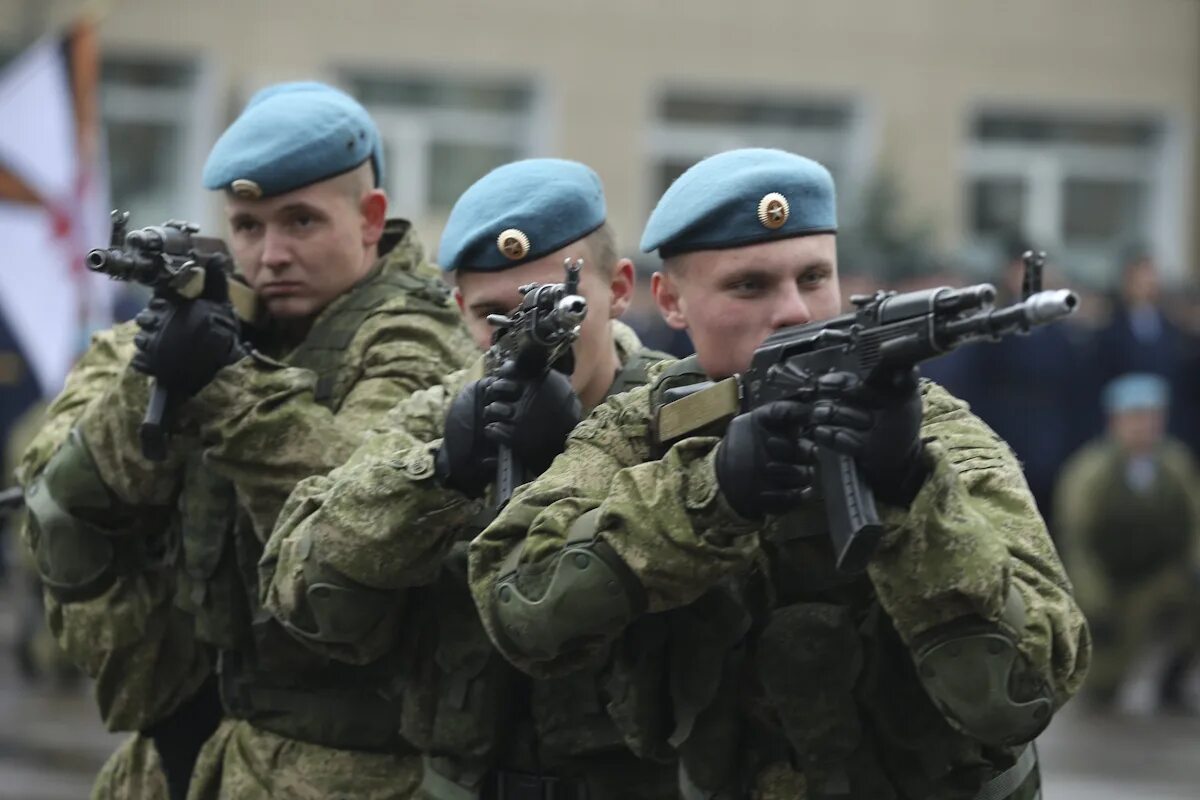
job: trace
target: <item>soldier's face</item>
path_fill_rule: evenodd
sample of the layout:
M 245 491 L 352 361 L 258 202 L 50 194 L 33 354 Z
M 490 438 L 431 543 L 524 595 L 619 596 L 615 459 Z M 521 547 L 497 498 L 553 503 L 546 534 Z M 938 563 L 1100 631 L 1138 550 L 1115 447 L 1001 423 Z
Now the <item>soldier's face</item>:
M 753 352 L 771 333 L 785 327 L 831 318 L 840 312 L 841 306 L 837 269 L 836 237 L 831 233 L 785 239 L 732 249 L 700 251 L 673 257 L 653 279 L 652 290 L 664 320 L 673 328 L 688 330 L 700 364 L 709 377 L 722 378 L 748 369 Z
M 386 215 L 386 197 L 378 190 L 369 191 L 356 198 L 335 178 L 275 197 L 256 199 L 228 197 L 226 205 L 231 247 L 237 266 L 273 316 L 284 320 L 311 317 L 364 277 L 375 261 L 375 250 Z
M 1109 432 L 1124 452 L 1134 455 L 1140 455 L 1151 451 L 1163 440 L 1166 424 L 1166 412 L 1161 409 L 1152 408 L 1131 410 L 1111 415 L 1109 419 Z
M 606 393 L 613 379 L 613 343 L 609 321 L 623 314 L 631 298 L 634 280 L 632 263 L 623 259 L 608 274 L 596 264 L 588 240 L 584 239 L 537 260 L 506 270 L 487 272 L 460 271 L 457 275 L 456 296 L 467 327 L 482 351 L 490 346 L 494 329 L 487 321 L 488 314 L 506 314 L 520 304 L 522 297 L 518 287 L 530 283 L 561 283 L 565 280 L 564 260 L 582 258 L 584 262 L 580 280 L 580 293 L 588 302 L 587 316 L 580 327 L 580 335 L 574 345 L 575 365 L 571 383 L 586 406 L 592 404 Z

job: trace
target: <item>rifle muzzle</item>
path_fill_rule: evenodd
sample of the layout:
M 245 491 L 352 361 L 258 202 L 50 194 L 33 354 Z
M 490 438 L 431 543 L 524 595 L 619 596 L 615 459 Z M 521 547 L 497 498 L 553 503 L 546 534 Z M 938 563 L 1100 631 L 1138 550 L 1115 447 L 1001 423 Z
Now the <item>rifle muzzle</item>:
M 158 276 L 155 262 L 136 253 L 114 248 L 107 249 L 93 249 L 86 255 L 85 264 L 90 271 L 107 275 L 114 279 L 122 281 L 132 281 L 151 285 Z
M 1025 300 L 1023 304 L 1026 312 L 1026 317 L 1031 325 L 1041 324 L 1065 317 L 1074 312 L 1078 305 L 1078 297 L 1072 291 L 1065 289 L 1058 290 L 1048 290 L 1035 293 Z
M 587 313 L 587 300 L 580 295 L 567 295 L 560 300 L 556 309 L 556 316 L 567 326 L 574 326 L 582 323 Z
M 88 252 L 85 259 L 85 265 L 87 269 L 94 272 L 103 273 L 107 273 L 110 260 L 109 250 L 104 249 L 93 249 Z

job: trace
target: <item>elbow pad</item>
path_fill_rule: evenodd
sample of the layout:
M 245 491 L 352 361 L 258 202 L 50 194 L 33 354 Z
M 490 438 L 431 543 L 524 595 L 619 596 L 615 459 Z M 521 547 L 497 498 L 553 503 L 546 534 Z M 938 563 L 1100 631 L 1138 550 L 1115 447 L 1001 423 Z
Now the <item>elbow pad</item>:
M 305 588 L 303 607 L 297 610 L 291 619 L 283 621 L 286 628 L 300 638 L 331 645 L 353 645 L 362 643 L 377 627 L 388 611 L 392 593 L 372 588 L 352 580 L 312 556 L 311 539 L 305 534 L 307 541 L 302 542 L 300 551 L 306 553 L 303 570 Z
M 932 701 L 957 729 L 985 744 L 993 746 L 1015 746 L 1031 741 L 1048 725 L 1052 714 L 1053 702 L 1046 682 L 1033 673 L 1012 637 L 995 624 L 983 624 L 941 633 L 932 643 L 918 649 L 915 660 L 921 682 Z M 1011 590 L 1004 618 L 1018 631 L 1024 626 L 1024 605 L 1015 590 Z
M 115 504 L 85 444 L 77 431 L 72 431 L 66 442 L 53 456 L 40 476 L 27 488 L 26 499 L 29 516 L 29 537 L 38 572 L 45 586 L 64 602 L 75 602 L 91 599 L 101 594 L 113 583 L 123 562 L 136 560 L 141 554 L 142 536 L 115 536 L 109 531 L 81 517 L 75 510 L 86 510 L 90 515 L 100 512 L 115 513 Z
M 572 526 L 565 549 L 546 565 L 549 576 L 538 599 L 533 599 L 519 588 L 517 562 L 521 549 L 515 550 L 495 589 L 494 618 L 496 631 L 513 651 L 540 661 L 552 660 L 567 650 L 615 638 L 645 607 L 644 592 L 637 578 L 606 543 L 595 538 L 594 534 L 599 512 L 595 508 L 580 517 Z

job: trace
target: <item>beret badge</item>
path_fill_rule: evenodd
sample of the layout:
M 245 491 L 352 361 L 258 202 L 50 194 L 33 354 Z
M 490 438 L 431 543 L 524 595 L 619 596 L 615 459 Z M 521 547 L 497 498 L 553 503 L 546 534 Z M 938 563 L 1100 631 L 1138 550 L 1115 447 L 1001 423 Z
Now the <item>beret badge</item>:
M 236 179 L 231 182 L 230 189 L 233 194 L 238 197 L 248 199 L 257 199 L 262 196 L 263 191 L 259 184 L 252 180 L 246 179 Z
M 757 214 L 759 222 L 765 227 L 772 230 L 777 230 L 785 224 L 790 214 L 790 207 L 786 198 L 778 192 L 772 192 L 765 195 L 759 202 Z
M 515 228 L 510 228 L 501 232 L 497 239 L 497 246 L 502 254 L 507 258 L 514 261 L 522 259 L 529 253 L 531 245 L 528 236 L 520 230 Z

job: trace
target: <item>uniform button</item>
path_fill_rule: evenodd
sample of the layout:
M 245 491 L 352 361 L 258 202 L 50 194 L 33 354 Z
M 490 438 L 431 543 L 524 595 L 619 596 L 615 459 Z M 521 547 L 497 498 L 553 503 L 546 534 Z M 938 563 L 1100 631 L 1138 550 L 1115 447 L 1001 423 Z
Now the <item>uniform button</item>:
M 404 473 L 412 480 L 422 480 L 431 476 L 434 471 L 434 462 L 432 456 L 425 452 L 416 456 L 405 459 L 403 466 Z

